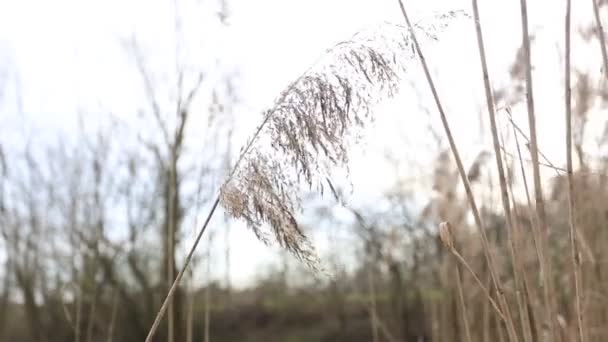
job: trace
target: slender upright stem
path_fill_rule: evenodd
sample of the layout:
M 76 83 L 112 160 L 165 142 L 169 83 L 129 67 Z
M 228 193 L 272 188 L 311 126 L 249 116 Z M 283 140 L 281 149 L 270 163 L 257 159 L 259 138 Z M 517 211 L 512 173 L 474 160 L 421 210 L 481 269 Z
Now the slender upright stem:
M 522 282 L 519 276 L 520 272 L 524 272 L 517 255 L 518 250 L 515 237 L 516 233 L 514 229 L 513 218 L 511 210 L 508 190 L 501 152 L 496 123 L 496 114 L 494 101 L 488 69 L 484 42 L 480 19 L 478 4 L 478 0 L 472 0 L 473 14 L 481 66 L 482 70 L 484 87 L 493 143 L 495 157 L 499 179 L 502 203 L 507 225 L 507 233 L 510 255 L 513 266 L 513 274 L 515 282 L 516 294 L 518 298 L 518 304 L 519 314 L 522 326 L 525 332 L 524 336 L 526 341 L 530 341 L 529 330 L 529 323 L 524 319 L 527 317 L 526 306 L 520 301 L 521 297 Z
M 219 204 L 220 198 L 218 195 L 203 225 L 200 230 L 194 243 L 187 256 L 183 266 L 174 281 L 160 309 L 146 338 L 145 342 L 152 342 L 157 329 L 167 309 L 169 302 L 173 297 L 178 286 L 185 272 L 202 237 Z
M 422 66 L 440 116 L 452 152 L 458 168 L 462 183 L 463 183 L 475 222 L 480 234 L 485 257 L 489 267 L 490 275 L 500 303 L 509 335 L 510 341 L 517 341 L 517 336 L 505 297 L 503 288 L 499 282 L 496 270 L 494 256 L 489 243 L 484 225 L 475 200 L 459 153 L 453 137 L 451 131 L 448 121 L 439 96 L 430 73 L 429 69 L 417 39 L 412 25 L 402 0 L 398 0 L 402 14 L 410 31 L 412 40 L 417 53 L 420 59 Z
M 566 0 L 565 33 L 565 101 L 566 135 L 566 146 L 567 168 L 568 190 L 569 220 L 569 233 L 571 252 L 571 259 L 573 270 L 575 288 L 576 306 L 577 323 L 579 338 L 580 342 L 585 342 L 584 327 L 584 320 L 582 304 L 580 258 L 579 260 L 576 236 L 576 228 L 575 193 L 573 175 L 572 150 L 572 135 L 571 130 L 572 114 L 571 91 L 571 0 Z
M 522 31 L 522 42 L 524 50 L 524 61 L 526 84 L 526 97 L 530 135 L 530 148 L 533 170 L 533 177 L 536 209 L 540 230 L 542 235 L 541 242 L 543 245 L 543 268 L 544 296 L 549 324 L 549 332 L 552 341 L 558 341 L 559 337 L 557 318 L 554 305 L 554 293 L 553 289 L 551 260 L 549 249 L 548 229 L 540 174 L 538 145 L 537 140 L 533 85 L 531 61 L 531 51 L 528 24 L 527 0 L 520 0 Z
M 468 314 L 464 296 L 460 268 L 457 264 L 455 268 L 455 273 L 457 285 L 459 304 L 461 310 L 465 337 L 465 342 L 472 342 L 472 339 L 468 319 Z

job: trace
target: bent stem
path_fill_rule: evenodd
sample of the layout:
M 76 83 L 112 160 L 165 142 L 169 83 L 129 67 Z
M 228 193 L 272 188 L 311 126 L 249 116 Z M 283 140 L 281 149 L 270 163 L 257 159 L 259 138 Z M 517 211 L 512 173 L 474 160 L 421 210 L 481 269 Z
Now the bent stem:
M 205 222 L 201 228 L 193 245 L 189 252 L 182 268 L 175 279 L 158 313 L 157 314 L 152 326 L 145 341 L 147 342 L 151 342 L 168 306 L 169 303 L 173 297 L 176 290 L 184 274 L 203 235 L 207 227 L 219 204 L 220 197 L 218 195 L 205 221 Z
M 220 202 L 220 194 L 218 193 L 210 210 L 188 254 L 180 271 L 173 282 L 157 314 L 145 340 L 145 342 L 151 342 L 173 296 L 191 261 L 195 251 Z M 232 169 L 226 181 L 229 181 L 233 176 L 237 168 L 259 135 L 260 132 L 269 120 L 272 112 L 270 110 L 262 122 L 249 142 L 242 151 L 238 159 Z

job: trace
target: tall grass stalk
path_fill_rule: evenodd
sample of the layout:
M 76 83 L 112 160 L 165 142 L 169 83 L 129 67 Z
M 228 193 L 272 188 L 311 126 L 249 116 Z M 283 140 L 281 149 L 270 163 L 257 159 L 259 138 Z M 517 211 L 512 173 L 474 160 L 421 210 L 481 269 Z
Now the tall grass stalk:
M 567 169 L 568 191 L 569 223 L 569 233 L 571 254 L 571 258 L 574 280 L 576 308 L 577 328 L 580 342 L 585 342 L 584 319 L 584 314 L 582 304 L 582 289 L 581 268 L 576 236 L 576 220 L 575 189 L 573 175 L 572 150 L 572 105 L 571 101 L 572 97 L 571 90 L 571 0 L 566 0 L 565 31 L 565 106 L 566 132 L 566 147 Z
M 542 274 L 544 278 L 544 284 L 543 289 L 549 327 L 549 334 L 552 341 L 560 341 L 561 337 L 558 331 L 557 315 L 555 308 L 555 296 L 553 287 L 551 258 L 549 250 L 549 234 L 540 174 L 538 145 L 537 141 L 536 124 L 531 58 L 531 48 L 528 25 L 528 13 L 526 0 L 520 0 L 521 19 L 522 31 L 522 42 L 524 57 L 526 101 L 528 113 L 528 118 L 530 134 L 530 150 L 532 161 L 536 212 L 541 233 L 542 233 L 541 243 L 543 244 L 543 267 Z
M 515 293 L 518 305 L 519 315 L 525 341 L 530 342 L 531 338 L 527 312 L 527 307 L 522 300 L 522 291 L 523 285 L 519 275 L 524 273 L 525 271 L 520 262 L 517 253 L 519 253 L 519 246 L 514 245 L 519 241 L 515 238 L 517 233 L 514 229 L 513 217 L 510 206 L 509 196 L 498 135 L 496 124 L 496 113 L 491 84 L 488 68 L 478 5 L 478 0 L 472 0 L 472 4 L 475 28 L 482 71 L 484 88 L 494 150 L 495 157 L 499 180 L 501 195 L 501 199 L 507 226 L 507 236 L 511 261 L 513 265 L 513 275 L 515 282 Z
M 483 223 L 471 188 L 462 162 L 456 145 L 444 110 L 439 96 L 430 73 L 429 69 L 415 34 L 413 26 L 408 16 L 402 0 L 398 0 L 402 14 L 411 32 L 413 43 L 421 63 L 441 119 L 452 152 L 458 168 L 459 173 L 467 195 L 468 200 L 472 210 L 476 225 L 481 236 L 483 248 L 493 284 L 497 292 L 498 299 L 505 319 L 510 341 L 518 341 L 517 336 L 502 286 L 499 281 L 493 253 L 486 235 L 486 229 Z
M 457 286 L 458 298 L 458 302 L 460 307 L 462 318 L 462 322 L 464 329 L 464 337 L 465 335 L 464 342 L 472 342 L 469 320 L 468 319 L 468 313 L 466 304 L 465 300 L 461 274 L 460 269 L 460 265 L 455 266 L 455 274 Z
M 528 274 L 527 273 L 524 264 L 520 262 L 520 266 L 522 271 L 521 276 L 522 287 L 524 292 L 517 297 L 517 300 L 522 302 L 517 304 L 527 306 L 523 311 L 524 317 L 521 316 L 523 333 L 525 341 L 534 341 L 535 331 L 539 331 L 534 324 L 535 320 L 533 318 L 538 316 L 535 314 Z M 524 239 L 522 235 L 521 223 L 518 218 L 520 217 L 515 199 L 512 182 L 508 182 L 507 184 L 512 206 L 512 221 L 514 225 L 513 229 L 515 242 L 519 252 L 523 254 L 522 256 L 525 260 L 525 250 L 527 247 Z M 532 229 L 533 246 L 539 263 L 543 263 L 537 248 L 539 236 L 537 227 Z M 505 139 L 502 130 L 500 136 L 503 155 L 503 160 L 507 161 L 507 153 L 505 147 Z M 507 174 L 513 174 L 507 163 Z M 526 195 L 529 199 L 529 194 Z

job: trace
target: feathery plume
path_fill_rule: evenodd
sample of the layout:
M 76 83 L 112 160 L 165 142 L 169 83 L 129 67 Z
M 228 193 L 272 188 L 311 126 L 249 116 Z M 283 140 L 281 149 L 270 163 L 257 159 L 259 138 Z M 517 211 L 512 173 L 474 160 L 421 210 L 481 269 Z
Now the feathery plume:
M 358 33 L 349 40 L 336 45 L 317 63 L 287 87 L 278 98 L 273 108 L 265 113 L 263 122 L 241 154 L 238 165 L 221 189 L 221 204 L 228 213 L 236 218 L 243 219 L 262 241 L 269 243 L 268 232 L 263 229 L 266 223 L 277 241 L 301 260 L 312 266 L 317 264 L 316 253 L 296 220 L 296 214 L 301 211 L 301 191 L 305 187 L 323 194 L 325 181 L 337 167 L 348 170 L 349 152 L 350 146 L 360 141 L 364 128 L 373 121 L 372 109 L 379 101 L 396 93 L 406 71 L 407 63 L 415 58 L 415 53 L 408 29 L 398 25 L 384 23 L 379 28 Z M 437 40 L 437 34 L 444 30 L 451 20 L 466 17 L 463 11 L 453 11 L 436 16 L 436 20 L 429 23 L 417 25 L 421 35 L 431 41 Z

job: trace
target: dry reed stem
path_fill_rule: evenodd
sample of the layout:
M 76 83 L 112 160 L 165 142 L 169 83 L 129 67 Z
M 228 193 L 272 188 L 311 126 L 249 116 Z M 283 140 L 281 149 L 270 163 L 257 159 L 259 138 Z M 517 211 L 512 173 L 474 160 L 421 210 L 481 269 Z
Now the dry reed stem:
M 455 274 L 458 294 L 459 304 L 462 314 L 462 319 L 464 328 L 465 338 L 465 342 L 472 342 L 472 340 L 469 323 L 468 318 L 468 314 L 464 296 L 462 280 L 461 275 L 460 268 L 457 264 L 455 270 Z
M 580 258 L 579 258 L 575 231 L 577 230 L 576 219 L 575 192 L 573 174 L 572 151 L 572 130 L 571 75 L 571 0 L 566 0 L 565 31 L 565 102 L 566 136 L 566 150 L 567 164 L 569 223 L 569 232 L 571 255 L 571 260 L 573 271 L 575 289 L 576 311 L 578 333 L 580 342 L 585 342 L 584 319 L 581 296 L 582 286 Z
M 544 266 L 544 252 L 542 240 L 542 234 L 540 230 L 538 215 L 533 206 L 526 174 L 518 136 L 514 125 L 513 129 L 519 164 L 523 182 L 524 190 L 526 197 L 526 202 L 528 209 L 527 214 L 531 224 L 533 241 L 535 250 L 539 264 L 540 274 L 540 281 L 542 285 L 545 280 L 544 273 L 545 275 Z M 528 303 L 530 298 L 530 289 L 527 288 Z M 546 291 L 546 286 L 541 286 L 542 291 Z M 536 332 L 541 330 L 536 326 Z M 545 306 L 545 311 L 547 310 Z
M 522 323 L 523 327 L 524 341 L 534 341 L 534 337 L 532 331 L 537 328 L 534 327 L 530 317 L 534 316 L 533 307 L 531 300 L 531 292 L 529 287 L 529 283 L 525 265 L 520 262 L 522 277 L 522 284 L 524 291 L 525 300 L 521 298 L 521 292 L 517 299 L 527 306 L 523 311 L 525 323 Z M 514 228 L 514 238 L 519 251 L 525 251 L 526 245 L 522 246 L 522 245 L 521 226 L 517 218 L 519 217 L 513 189 L 512 181 L 507 183 L 507 184 L 512 206 L 512 211 Z M 507 154 L 505 146 L 505 137 L 501 129 L 500 136 L 501 147 L 503 154 L 503 160 L 507 161 Z M 533 238 L 535 246 L 536 246 L 537 237 L 532 229 Z M 511 168 L 507 165 L 507 174 L 513 174 Z M 539 263 L 541 263 L 541 258 L 537 258 Z
M 195 241 L 188 254 L 185 260 L 184 265 L 176 277 L 163 302 L 147 335 L 145 342 L 152 342 L 152 341 L 164 314 L 166 312 L 169 301 L 173 297 L 178 286 L 190 263 L 196 249 L 209 223 L 219 204 L 219 195 L 213 204 L 207 217 L 197 236 Z
M 406 11 L 402 0 L 398 0 L 403 16 L 411 32 L 412 39 L 422 65 L 427 80 L 435 101 L 445 131 L 460 174 L 463 185 L 464 185 L 474 218 L 481 237 L 484 252 L 489 268 L 493 284 L 497 291 L 498 298 L 504 312 L 504 317 L 509 334 L 510 341 L 517 341 L 517 336 L 501 284 L 499 283 L 493 254 L 486 235 L 485 228 L 481 219 L 468 179 L 457 148 L 452 135 L 445 113 L 425 59 L 418 42 L 412 25 Z
M 521 19 L 522 31 L 522 42 L 524 54 L 526 97 L 530 135 L 530 151 L 533 163 L 533 175 L 536 209 L 540 230 L 542 234 L 541 242 L 544 250 L 543 256 L 544 270 L 543 274 L 544 284 L 543 289 L 549 322 L 549 333 L 552 341 L 557 341 L 561 340 L 557 331 L 557 317 L 554 302 L 555 298 L 552 279 L 552 272 L 551 259 L 549 251 L 549 235 L 539 167 L 537 138 L 536 131 L 536 122 L 534 102 L 533 82 L 532 73 L 530 40 L 529 36 L 527 2 L 526 0 L 520 0 Z
M 526 323 L 527 311 L 521 300 L 521 293 L 522 283 L 518 273 L 525 272 L 517 255 L 518 249 L 515 244 L 514 237 L 517 234 L 514 229 L 513 218 L 511 211 L 509 196 L 501 152 L 496 123 L 496 114 L 487 62 L 479 12 L 478 4 L 477 0 L 472 0 L 472 4 L 475 28 L 479 54 L 483 77 L 483 81 L 490 124 L 494 151 L 500 186 L 502 204 L 507 225 L 507 231 L 508 247 L 513 267 L 513 275 L 515 283 L 515 293 L 517 300 L 522 329 L 524 330 L 524 337 L 526 342 L 530 342 L 528 321 Z

